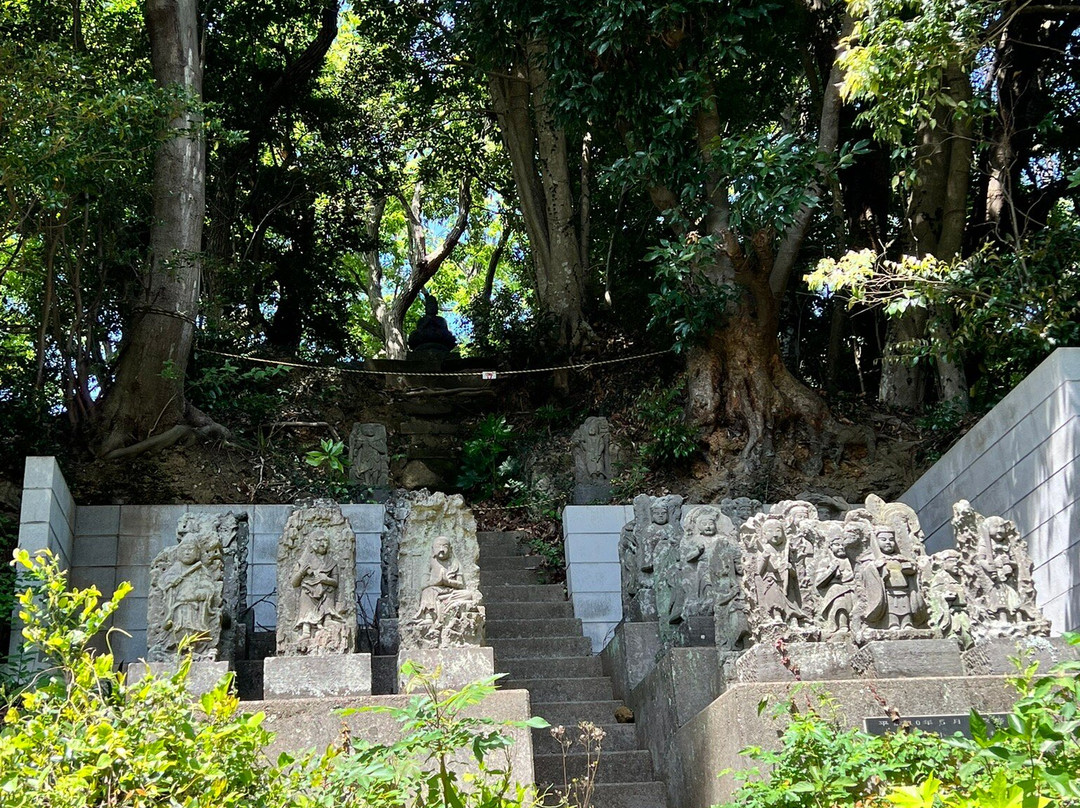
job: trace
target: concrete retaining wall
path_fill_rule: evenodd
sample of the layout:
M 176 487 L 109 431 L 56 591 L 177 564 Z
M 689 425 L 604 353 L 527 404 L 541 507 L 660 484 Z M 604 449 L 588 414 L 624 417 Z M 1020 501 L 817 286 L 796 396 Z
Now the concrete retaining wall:
M 1014 521 L 1027 542 L 1035 567 L 1035 582 L 1044 613 L 1051 619 L 1055 633 L 1080 628 L 1080 348 L 1058 349 L 985 416 L 900 498 L 917 510 L 931 552 L 955 545 L 950 523 L 953 503 L 966 498 L 983 515 L 1001 515 Z

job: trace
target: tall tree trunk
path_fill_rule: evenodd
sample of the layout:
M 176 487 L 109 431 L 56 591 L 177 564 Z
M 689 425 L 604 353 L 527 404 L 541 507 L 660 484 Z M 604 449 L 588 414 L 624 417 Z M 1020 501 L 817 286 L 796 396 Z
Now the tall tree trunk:
M 177 87 L 188 100 L 169 124 L 170 134 L 159 146 L 155 157 L 149 270 L 144 283 L 143 294 L 129 326 L 115 378 L 103 404 L 103 454 L 182 422 L 188 415 L 184 392 L 184 380 L 193 338 L 198 305 L 201 265 L 201 243 L 205 205 L 205 150 L 199 106 L 202 92 L 202 68 L 199 40 L 197 0 L 147 0 L 146 15 L 155 80 L 163 87 Z
M 585 258 L 589 201 L 587 191 L 576 201 L 573 192 L 575 172 L 572 168 L 567 133 L 557 126 L 549 97 L 548 79 L 542 63 L 544 46 L 534 40 L 527 45 L 521 59 L 504 74 L 493 76 L 490 81 L 490 92 L 511 166 L 532 254 L 538 303 L 555 321 L 555 342 L 560 349 L 574 349 L 586 343 L 593 334 L 583 315 L 585 285 Z

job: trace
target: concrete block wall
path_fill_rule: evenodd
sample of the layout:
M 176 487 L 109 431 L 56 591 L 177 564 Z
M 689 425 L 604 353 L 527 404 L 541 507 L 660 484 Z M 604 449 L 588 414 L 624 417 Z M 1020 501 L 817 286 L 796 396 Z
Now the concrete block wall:
M 1080 628 L 1080 348 L 1062 348 L 1050 356 L 962 438 L 900 498 L 918 512 L 931 552 L 955 545 L 950 521 L 953 503 L 966 498 L 983 515 L 1001 515 L 1014 521 L 1026 540 L 1035 566 L 1035 582 L 1044 613 L 1051 619 L 1054 633 Z
M 58 463 L 54 457 L 27 457 L 25 466 L 20 518 L 19 546 L 32 552 L 46 548 L 58 555 L 63 565 L 67 566 L 71 563 L 75 503 Z
M 567 506 L 563 512 L 568 595 L 573 604 L 575 616 L 582 620 L 584 633 L 591 639 L 593 653 L 599 653 L 614 635 L 615 628 L 622 619 L 621 576 L 618 553 L 618 544 L 622 527 L 634 517 L 633 506 Z

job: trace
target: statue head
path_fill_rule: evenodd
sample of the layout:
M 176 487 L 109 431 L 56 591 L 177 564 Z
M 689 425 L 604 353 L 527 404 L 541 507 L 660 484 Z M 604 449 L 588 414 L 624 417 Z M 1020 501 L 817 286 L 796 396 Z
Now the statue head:
M 451 542 L 446 536 L 439 536 L 434 539 L 432 547 L 432 556 L 440 561 L 446 562 L 451 558 L 453 551 Z
M 310 546 L 314 553 L 321 556 L 326 555 L 329 551 L 329 541 L 324 530 L 319 529 L 312 532 Z
M 700 535 L 710 537 L 715 536 L 718 531 L 717 526 L 718 514 L 710 509 L 702 512 L 698 518 L 697 523 L 697 531 Z
M 425 315 L 429 317 L 438 316 L 439 306 L 437 298 L 433 295 L 429 294 L 425 294 L 424 301 Z
M 939 569 L 956 579 L 960 578 L 961 555 L 957 550 L 949 549 L 935 554 L 935 556 Z
M 870 523 L 859 519 L 852 519 L 845 522 L 842 530 L 841 537 L 845 547 L 855 550 L 856 549 L 861 552 L 865 545 L 867 536 L 869 532 Z
M 990 542 L 991 549 L 996 553 L 1008 553 L 1014 528 L 1011 522 L 999 516 L 990 516 L 985 521 L 985 529 Z
M 839 558 L 845 557 L 847 553 L 847 547 L 843 535 L 836 535 L 831 538 L 829 544 L 830 551 L 834 557 Z
M 763 521 L 761 527 L 762 538 L 770 545 L 775 548 L 780 548 L 785 542 L 784 522 L 778 517 L 774 516 L 770 516 Z
M 660 525 L 666 525 L 669 520 L 669 512 L 666 504 L 663 499 L 658 497 L 653 502 L 650 507 L 650 516 L 653 524 Z
M 177 557 L 184 565 L 192 565 L 196 563 L 201 559 L 202 551 L 198 541 L 188 539 L 180 542 L 177 551 Z
M 885 554 L 890 555 L 896 554 L 898 550 L 896 535 L 896 531 L 893 527 L 884 525 L 876 528 L 875 533 L 879 549 Z

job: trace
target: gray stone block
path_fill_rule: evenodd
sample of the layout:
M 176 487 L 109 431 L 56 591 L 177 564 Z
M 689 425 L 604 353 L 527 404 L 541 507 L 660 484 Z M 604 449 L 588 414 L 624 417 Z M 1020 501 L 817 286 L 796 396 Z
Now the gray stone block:
M 115 536 L 119 534 L 120 506 L 108 505 L 110 506 L 80 506 L 76 507 L 75 530 L 76 537 L 89 536 Z
M 186 688 L 193 698 L 197 698 L 215 688 L 223 677 L 229 673 L 228 662 L 192 662 L 186 680 Z M 148 663 L 140 661 L 131 663 L 127 666 L 126 677 L 128 684 L 139 682 L 150 674 L 160 678 L 173 676 L 178 668 L 174 663 Z
M 345 504 L 341 506 L 343 513 L 348 520 L 354 532 L 358 534 L 380 534 L 383 528 L 385 513 L 385 506 L 378 504 Z M 377 552 L 374 557 L 378 558 Z
M 858 675 L 852 663 L 856 652 L 852 643 L 834 642 L 823 643 L 811 642 L 793 642 L 786 645 L 786 661 L 771 644 L 756 644 L 739 656 L 735 663 L 735 682 L 760 682 L 827 681 L 854 678 Z
M 75 567 L 70 570 L 69 577 L 69 585 L 79 589 L 84 589 L 94 585 L 105 598 L 111 597 L 116 585 L 116 569 L 112 567 Z
M 592 622 L 583 622 L 582 627 L 582 633 L 589 641 L 592 654 L 599 653 L 612 639 L 618 623 L 614 621 L 594 621 Z
M 48 523 L 42 522 L 35 523 L 20 523 L 18 546 L 32 554 L 40 550 L 48 549 L 58 552 L 59 541 L 55 538 L 55 534 L 51 531 Z
M 150 545 L 153 550 L 152 556 L 157 554 L 166 545 L 165 538 L 169 544 L 175 544 L 177 521 L 180 515 L 190 510 L 188 505 L 121 505 L 119 535 L 123 537 L 147 537 L 153 540 Z
M 249 564 L 276 564 L 277 544 L 281 534 L 260 533 L 252 535 L 249 556 Z
M 122 600 L 112 618 L 114 626 L 130 633 L 140 631 L 144 633 L 147 629 L 147 597 L 133 597 L 129 595 Z
M 145 631 L 124 632 L 120 631 L 110 631 L 107 637 L 107 643 L 113 654 L 115 662 L 120 663 L 144 660 L 147 655 L 147 637 Z
M 114 533 L 113 535 L 78 535 L 74 538 L 72 550 L 72 565 L 77 566 L 115 566 L 117 562 L 118 538 Z
M 954 639 L 926 640 L 888 640 L 869 642 L 858 653 L 870 662 L 864 674 L 868 677 L 885 679 L 963 676 L 965 672 L 957 643 Z
M 63 479 L 63 475 L 55 458 L 51 456 L 28 456 L 25 461 L 23 483 L 24 492 L 31 489 L 60 489 L 60 486 L 66 487 L 66 483 Z
M 253 509 L 251 531 L 253 535 L 268 534 L 275 536 L 275 553 L 276 551 L 276 538 L 282 534 L 289 515 L 293 507 L 289 505 L 255 505 Z
M 627 519 L 625 506 L 613 505 L 595 505 L 581 506 L 571 505 L 564 508 L 563 515 L 564 534 L 589 533 L 599 534 L 610 533 L 616 534 L 616 539 Z
M 358 533 L 356 537 L 357 545 L 357 559 L 358 563 L 369 563 L 379 564 L 381 561 L 381 534 L 377 532 L 373 533 Z
M 567 565 L 582 562 L 618 563 L 618 533 L 612 534 L 573 534 L 566 537 L 565 553 Z
M 268 600 L 257 601 L 252 608 L 254 624 L 257 630 L 268 631 L 273 631 L 276 627 L 276 607 L 275 602 Z
M 572 595 L 579 592 L 621 592 L 621 575 L 618 563 L 582 563 L 570 565 L 567 569 L 567 590 Z
M 20 523 L 50 523 L 58 525 L 65 520 L 55 493 L 50 489 L 24 489 L 21 500 Z
M 356 588 L 358 593 L 365 594 L 373 594 L 377 597 L 380 591 L 381 579 L 381 565 L 377 563 L 366 563 L 362 564 L 357 564 L 356 573 Z
M 275 734 L 274 741 L 265 751 L 272 761 L 282 752 L 298 753 L 313 749 L 319 752 L 340 741 L 343 724 L 347 725 L 352 736 L 379 744 L 392 744 L 402 737 L 401 725 L 386 713 L 358 712 L 342 717 L 337 710 L 377 705 L 403 708 L 410 698 L 403 695 L 389 695 L 330 699 L 274 700 L 240 705 L 243 710 L 264 712 L 266 716 L 264 726 Z M 491 718 L 496 721 L 523 721 L 530 716 L 528 692 L 519 690 L 500 690 L 462 713 L 466 716 Z M 509 748 L 509 769 L 511 781 L 527 784 L 534 782 L 532 734 L 527 728 L 514 727 L 506 731 L 513 741 Z M 450 766 L 458 773 L 476 769 L 463 759 L 455 759 Z
M 572 491 L 571 498 L 571 504 L 584 506 L 593 505 L 605 505 L 612 497 L 612 489 L 609 484 L 597 483 L 576 483 Z
M 595 622 L 611 622 L 618 623 L 622 617 L 621 593 L 617 592 L 606 592 L 592 593 L 579 591 L 574 594 L 573 601 L 574 615 L 584 621 Z
M 493 649 L 489 647 L 474 647 L 467 647 L 432 649 L 409 649 L 399 651 L 397 658 L 398 662 L 398 692 L 407 692 L 408 679 L 401 674 L 401 668 L 407 660 L 423 668 L 426 675 L 434 677 L 437 689 L 459 689 L 470 683 L 492 676 L 495 671 Z
M 119 535 L 117 546 L 117 565 L 124 567 L 148 567 L 152 559 L 161 549 L 154 550 L 151 546 L 152 541 L 148 536 L 125 535 Z
M 253 564 L 248 567 L 249 577 L 248 588 L 249 598 L 259 598 L 274 592 L 277 584 L 277 574 L 276 565 L 270 564 Z
M 1080 659 L 1080 646 L 1070 645 L 1060 637 L 1030 637 L 1022 640 L 997 639 L 981 642 L 961 655 L 967 675 L 1015 675 L 1018 670 L 1016 660 L 1020 660 L 1022 666 L 1038 661 L 1038 675 L 1046 674 L 1054 664 L 1063 661 Z
M 623 623 L 617 626 L 610 641 L 603 649 L 600 655 L 605 674 L 611 678 L 616 697 L 623 700 L 628 699 L 632 690 L 642 682 L 655 665 L 660 648 L 657 622 L 641 623 Z
M 371 691 L 371 654 L 346 654 L 344 655 L 270 657 L 264 659 L 264 699 L 284 699 L 331 698 L 369 695 Z

